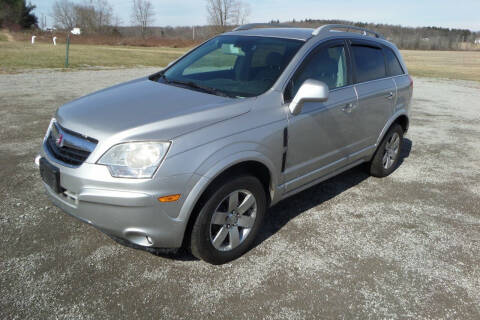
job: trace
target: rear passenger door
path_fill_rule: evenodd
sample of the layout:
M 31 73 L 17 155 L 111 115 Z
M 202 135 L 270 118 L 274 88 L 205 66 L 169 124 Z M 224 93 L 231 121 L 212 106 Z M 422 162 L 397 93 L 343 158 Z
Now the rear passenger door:
M 404 69 L 397 55 L 391 48 L 385 47 L 384 50 L 386 60 L 387 70 L 388 74 L 393 77 L 391 78 L 395 81 L 396 87 L 396 97 L 394 100 L 394 112 L 397 112 L 399 110 L 408 108 L 411 99 L 412 89 L 413 84 L 411 80 Z
M 350 43 L 350 49 L 355 72 L 354 75 L 355 88 L 358 95 L 358 108 L 355 113 L 357 121 L 357 129 L 358 133 L 362 138 L 352 151 L 351 158 L 362 157 L 371 153 L 382 130 L 393 113 L 393 103 L 396 98 L 396 88 L 394 80 L 389 76 L 387 71 L 383 49 L 380 45 L 372 41 L 362 40 L 352 40 Z

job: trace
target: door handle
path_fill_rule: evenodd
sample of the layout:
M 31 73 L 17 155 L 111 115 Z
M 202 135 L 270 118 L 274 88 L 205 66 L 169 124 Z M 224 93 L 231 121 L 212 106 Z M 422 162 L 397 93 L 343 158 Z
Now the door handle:
M 342 109 L 342 111 L 343 111 L 347 113 L 351 113 L 351 111 L 355 108 L 355 104 L 353 103 L 349 103 L 345 105 Z
M 393 92 L 389 92 L 389 94 L 385 96 L 386 99 L 391 100 L 393 99 L 394 95 L 394 93 Z

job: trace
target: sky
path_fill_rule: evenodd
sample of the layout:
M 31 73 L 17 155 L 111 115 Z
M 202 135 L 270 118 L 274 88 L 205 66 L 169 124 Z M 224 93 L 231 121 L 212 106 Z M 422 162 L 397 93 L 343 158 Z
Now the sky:
M 284 0 L 242 0 L 250 4 L 251 12 L 247 22 L 267 22 L 271 20 L 289 21 L 293 19 L 300 20 L 307 18 L 316 19 L 339 19 L 364 22 L 383 23 L 407 26 L 432 26 L 469 29 L 475 31 L 480 31 L 480 0 L 403 0 L 399 1 L 375 0 Z M 207 23 L 205 0 L 151 0 L 155 9 L 155 26 L 172 26 L 203 25 Z M 130 24 L 131 0 L 108 0 L 124 26 Z M 55 0 L 31 0 L 30 2 L 37 6 L 35 12 L 38 17 L 47 16 L 47 25 L 52 26 L 51 9 Z M 89 0 L 73 0 L 81 3 Z

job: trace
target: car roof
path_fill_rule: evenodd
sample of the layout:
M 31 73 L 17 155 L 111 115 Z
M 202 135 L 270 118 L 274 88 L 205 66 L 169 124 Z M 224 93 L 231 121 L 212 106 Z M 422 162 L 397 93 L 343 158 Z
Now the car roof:
M 312 32 L 313 34 L 314 29 L 310 28 L 255 28 L 253 29 L 244 30 L 238 31 L 234 31 L 225 33 L 225 34 L 232 35 L 255 36 L 269 37 L 273 37 L 289 39 L 294 39 L 298 40 L 305 41 L 312 37 Z
M 398 51 L 395 45 L 388 41 L 379 34 L 373 31 L 353 26 L 331 24 L 333 25 L 325 25 L 317 29 L 309 28 L 283 27 L 256 27 L 257 24 L 245 25 L 248 28 L 242 29 L 236 29 L 230 32 L 223 33 L 227 35 L 256 36 L 263 37 L 269 37 L 300 40 L 305 41 L 317 36 L 323 38 L 332 36 L 332 31 L 337 38 L 354 38 L 375 41 L 383 44 L 397 51 Z M 343 32 L 339 30 L 334 30 L 337 28 L 345 28 L 355 30 L 365 31 L 370 34 L 374 34 L 375 36 L 371 36 L 366 33 L 362 34 L 357 32 Z M 261 24 L 259 25 L 263 26 L 266 24 Z

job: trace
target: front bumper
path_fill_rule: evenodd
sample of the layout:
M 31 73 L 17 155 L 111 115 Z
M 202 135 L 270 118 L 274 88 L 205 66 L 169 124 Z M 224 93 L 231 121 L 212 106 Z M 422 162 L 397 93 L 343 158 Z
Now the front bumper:
M 183 237 L 188 219 L 180 217 L 180 212 L 185 204 L 187 196 L 200 177 L 193 174 L 187 174 L 151 179 L 124 179 L 112 178 L 106 167 L 100 165 L 85 163 L 78 168 L 69 168 L 58 164 L 43 153 L 41 156 L 60 169 L 60 184 L 65 191 L 61 193 L 54 192 L 48 185 L 44 184 L 49 197 L 55 205 L 70 215 L 101 230 L 106 233 L 144 247 L 177 248 L 182 245 Z M 157 197 L 180 193 L 181 197 L 177 202 L 165 203 L 160 203 Z

